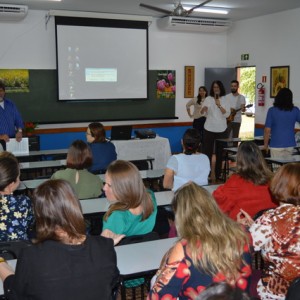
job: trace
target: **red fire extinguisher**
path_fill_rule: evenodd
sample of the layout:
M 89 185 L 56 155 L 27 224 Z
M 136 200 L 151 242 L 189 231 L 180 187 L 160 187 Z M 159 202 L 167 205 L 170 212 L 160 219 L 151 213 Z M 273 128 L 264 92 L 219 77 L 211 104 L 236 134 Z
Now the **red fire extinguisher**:
M 258 106 L 264 106 L 265 104 L 265 88 L 263 84 L 262 83 L 258 83 L 257 85 L 258 93 Z

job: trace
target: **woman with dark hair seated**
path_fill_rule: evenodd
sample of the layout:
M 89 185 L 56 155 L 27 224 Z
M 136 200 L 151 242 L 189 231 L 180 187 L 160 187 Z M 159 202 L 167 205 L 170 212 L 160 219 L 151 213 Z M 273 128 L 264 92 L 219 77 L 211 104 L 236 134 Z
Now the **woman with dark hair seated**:
M 217 282 L 219 283 L 214 283 L 210 286 L 198 296 L 195 300 L 251 300 L 250 296 L 239 288 L 235 286 L 233 286 L 225 282 Z
M 270 189 L 275 201 L 280 205 L 277 208 L 268 210 L 260 217 L 254 221 L 245 211 L 241 211 L 238 216 L 238 221 L 243 224 L 250 226 L 250 232 L 252 237 L 254 250 L 261 252 L 264 262 L 264 267 L 262 277 L 258 282 L 257 289 L 259 296 L 263 299 L 273 299 L 284 300 L 290 285 L 300 274 L 300 163 L 291 163 L 280 167 L 273 178 L 270 185 Z
M 187 129 L 183 136 L 182 141 L 183 153 L 171 156 L 168 162 L 165 170 L 163 184 L 164 188 L 171 189 L 175 191 L 188 181 L 192 181 L 199 185 L 208 185 L 208 177 L 210 170 L 210 164 L 209 159 L 206 155 L 199 152 L 201 137 L 199 131 L 195 129 Z
M 106 139 L 106 134 L 104 126 L 101 123 L 95 122 L 89 124 L 86 133 L 87 141 L 91 149 L 93 158 L 93 164 L 88 170 L 94 174 L 105 173 L 108 166 L 111 162 L 117 159 L 117 156 L 114 144 Z
M 34 223 L 34 219 L 31 201 L 26 195 L 14 195 L 13 193 L 18 187 L 20 183 L 20 172 L 18 160 L 16 158 L 11 152 L 1 152 L 0 155 L 0 227 L 0 241 L 23 240 L 28 240 L 29 238 L 28 234 L 33 223 Z
M 257 145 L 251 141 L 241 143 L 238 149 L 237 156 L 237 162 L 236 173 L 230 176 L 226 183 L 217 188 L 213 193 L 213 195 L 222 211 L 226 213 L 230 217 L 235 220 L 237 215 L 240 211 L 240 208 L 244 210 L 253 218 L 256 213 L 264 209 L 273 208 L 277 206 L 272 200 L 272 197 L 269 190 L 269 184 L 273 174 L 269 169 L 261 152 Z
M 70 299 L 75 300 L 84 299 L 88 300 L 101 299 L 111 299 L 112 291 L 118 280 L 119 273 L 116 263 L 116 255 L 112 240 L 97 236 L 89 236 L 85 234 L 86 229 L 79 201 L 69 183 L 63 180 L 48 180 L 36 189 L 33 196 L 33 203 L 36 220 L 37 237 L 33 246 L 24 248 L 18 259 L 15 275 L 3 258 L 0 258 L 0 277 L 4 282 L 4 288 L 6 299 L 26 299 L 61 300 Z
M 99 176 L 95 175 L 91 173 L 87 170 L 92 164 L 92 154 L 90 149 L 86 143 L 80 140 L 77 140 L 73 142 L 68 151 L 66 164 L 67 168 L 64 170 L 60 170 L 56 172 L 52 175 L 51 179 L 63 179 L 68 181 L 71 185 L 75 191 L 79 199 L 84 199 L 97 197 L 102 194 L 102 190 L 103 184 Z

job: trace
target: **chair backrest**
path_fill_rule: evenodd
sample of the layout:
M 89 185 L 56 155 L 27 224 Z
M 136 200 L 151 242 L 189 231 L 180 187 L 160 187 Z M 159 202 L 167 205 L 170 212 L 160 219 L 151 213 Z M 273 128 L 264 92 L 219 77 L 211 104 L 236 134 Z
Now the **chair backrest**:
M 160 237 L 158 233 L 154 232 L 152 232 L 142 235 L 138 235 L 130 236 L 123 238 L 117 246 L 131 244 L 143 242 L 156 240 L 160 239 Z
M 295 279 L 294 279 L 291 284 L 288 290 L 288 291 L 287 295 L 285 299 L 288 300 L 299 300 L 300 298 L 300 277 L 299 277 Z
M 6 149 L 6 144 L 5 140 L 0 139 L 0 143 L 3 149 L 4 152 Z
M 0 242 L 0 256 L 7 260 L 16 259 L 17 259 L 22 249 L 28 247 L 32 245 L 31 241 L 17 240 L 15 241 Z
M 263 209 L 259 211 L 254 215 L 253 219 L 254 221 L 260 217 L 267 211 L 271 209 L 274 209 L 272 208 L 265 208 L 267 209 Z

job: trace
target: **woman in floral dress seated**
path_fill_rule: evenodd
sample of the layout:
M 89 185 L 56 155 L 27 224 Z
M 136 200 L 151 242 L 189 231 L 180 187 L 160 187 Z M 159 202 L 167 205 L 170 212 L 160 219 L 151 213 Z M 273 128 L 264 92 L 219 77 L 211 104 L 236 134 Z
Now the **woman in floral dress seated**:
M 20 173 L 18 160 L 9 152 L 4 151 L 0 153 L 0 225 L 0 241 L 21 240 L 28 240 L 28 233 L 34 221 L 32 206 L 31 201 L 26 195 L 14 195 L 13 193 L 19 185 L 20 181 Z
M 214 282 L 218 282 L 225 281 L 242 289 L 246 290 L 249 285 L 249 277 L 251 274 L 250 258 L 247 235 L 239 225 L 220 211 L 212 196 L 205 189 L 191 182 L 184 185 L 176 192 L 172 203 L 175 214 L 175 222 L 180 239 L 166 254 L 163 259 L 160 268 L 157 273 L 156 281 L 148 296 L 148 300 L 169 299 L 194 299 L 207 287 Z

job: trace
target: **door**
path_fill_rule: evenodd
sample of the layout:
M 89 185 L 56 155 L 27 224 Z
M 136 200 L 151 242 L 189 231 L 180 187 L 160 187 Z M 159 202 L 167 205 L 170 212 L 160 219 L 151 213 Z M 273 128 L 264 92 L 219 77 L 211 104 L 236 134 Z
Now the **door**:
M 205 86 L 207 89 L 209 94 L 212 82 L 216 80 L 220 80 L 223 84 L 226 92 L 226 94 L 230 93 L 230 84 L 232 80 L 236 80 L 237 78 L 237 72 L 236 68 L 205 68 Z

